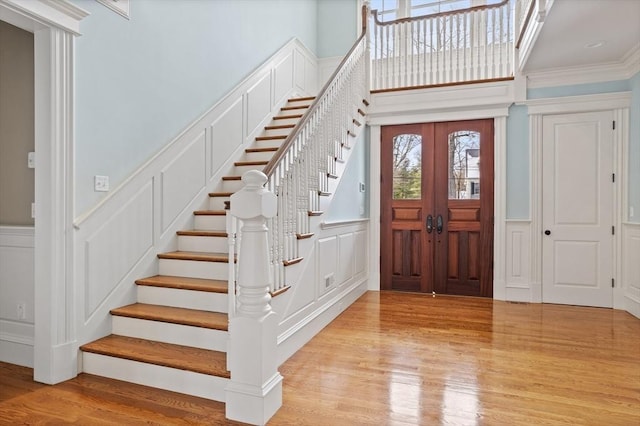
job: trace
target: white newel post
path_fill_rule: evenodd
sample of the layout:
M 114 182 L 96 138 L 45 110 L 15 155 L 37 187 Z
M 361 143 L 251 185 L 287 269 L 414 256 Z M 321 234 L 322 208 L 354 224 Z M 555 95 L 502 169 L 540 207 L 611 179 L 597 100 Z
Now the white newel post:
M 238 260 L 237 293 L 237 301 L 236 314 L 230 319 L 229 330 L 228 362 L 231 378 L 226 390 L 226 417 L 233 420 L 259 425 L 265 424 L 282 404 L 282 378 L 277 369 L 277 318 L 270 305 L 270 283 L 273 275 L 270 270 L 269 250 L 266 220 L 277 215 L 277 197 L 263 187 L 268 177 L 260 171 L 249 171 L 242 176 L 244 188 L 231 196 L 231 214 L 244 221 L 241 230 L 242 245 Z

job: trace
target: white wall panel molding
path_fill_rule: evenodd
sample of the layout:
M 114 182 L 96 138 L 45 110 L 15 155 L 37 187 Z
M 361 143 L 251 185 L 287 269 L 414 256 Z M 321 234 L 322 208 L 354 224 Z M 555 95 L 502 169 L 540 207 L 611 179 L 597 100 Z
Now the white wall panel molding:
M 531 275 L 530 240 L 530 221 L 526 220 L 507 220 L 506 225 L 506 241 L 505 248 L 506 258 L 505 264 L 506 268 L 505 283 L 505 300 L 527 302 L 531 302 Z
M 548 98 L 529 100 L 523 103 L 528 106 L 529 115 L 539 115 L 552 114 L 573 113 L 595 111 L 601 111 L 615 109 L 628 108 L 631 104 L 631 92 L 618 92 L 616 93 L 610 93 L 552 98 Z
M 625 299 L 625 309 L 636 317 L 640 318 L 640 224 L 634 223 L 625 223 L 622 228 L 622 265 L 621 286 L 623 290 Z
M 111 325 L 108 313 L 111 308 L 135 301 L 135 279 L 158 273 L 157 253 L 177 249 L 176 230 L 192 228 L 194 210 L 204 208 L 208 202 L 207 193 L 216 190 L 222 176 L 230 170 L 244 148 L 250 145 L 262 128 L 286 101 L 289 97 L 314 94 L 316 80 L 305 78 L 310 66 L 317 76 L 317 60 L 298 40 L 291 40 L 207 112 L 201 116 L 90 211 L 75 219 L 73 236 L 74 258 L 72 265 L 74 280 L 77 289 L 76 310 L 79 345 L 108 333 Z
M 2 319 L 0 322 L 0 361 L 33 368 L 34 352 L 34 328 L 33 324 L 27 324 L 19 322 Z

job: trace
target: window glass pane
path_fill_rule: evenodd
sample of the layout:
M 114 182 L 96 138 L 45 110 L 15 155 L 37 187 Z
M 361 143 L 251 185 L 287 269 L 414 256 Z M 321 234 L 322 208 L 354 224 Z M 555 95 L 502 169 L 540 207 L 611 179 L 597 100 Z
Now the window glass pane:
M 480 133 L 472 131 L 457 131 L 448 135 L 448 141 L 449 146 L 448 153 L 448 189 L 449 199 L 480 199 Z
M 420 135 L 412 134 L 404 134 L 395 137 L 393 141 L 393 199 L 421 199 L 422 148 L 422 139 Z

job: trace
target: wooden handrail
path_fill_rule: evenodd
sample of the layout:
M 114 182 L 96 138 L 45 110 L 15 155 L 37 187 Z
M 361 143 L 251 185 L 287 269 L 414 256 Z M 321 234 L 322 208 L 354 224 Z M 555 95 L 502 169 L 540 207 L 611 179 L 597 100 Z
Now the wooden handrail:
M 520 29 L 518 39 L 515 45 L 515 49 L 519 49 L 521 43 L 524 36 L 525 31 L 529 24 L 535 5 L 535 0 L 532 0 L 529 6 L 526 16 Z
M 460 14 L 488 9 L 499 8 L 509 3 L 509 0 L 504 0 L 501 2 L 496 4 L 476 6 L 464 9 L 460 9 L 451 11 L 440 12 L 436 13 L 411 17 L 400 18 L 392 21 L 380 21 L 378 18 L 378 10 L 372 10 L 371 13 L 373 15 L 375 23 L 380 26 L 385 26 L 400 23 L 423 20 L 423 19 L 427 18 L 431 19 L 439 17 Z
M 366 20 L 363 19 L 363 26 L 361 34 L 349 51 L 345 56 L 315 99 L 290 133 L 265 167 L 263 171 L 269 178 L 273 175 L 279 162 L 280 162 L 301 132 L 304 127 L 308 122 L 318 103 L 326 93 L 338 75 L 340 71 L 348 61 L 363 39 L 366 35 Z M 363 17 L 367 17 L 366 4 L 363 7 Z

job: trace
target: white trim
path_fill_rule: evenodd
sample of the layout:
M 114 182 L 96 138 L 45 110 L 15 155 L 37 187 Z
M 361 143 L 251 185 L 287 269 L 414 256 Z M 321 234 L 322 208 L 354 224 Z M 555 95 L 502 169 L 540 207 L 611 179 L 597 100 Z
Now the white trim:
M 498 104 L 481 104 L 488 101 L 476 96 L 480 94 L 477 90 L 487 89 L 492 90 L 496 87 L 495 83 L 486 84 L 484 88 L 478 84 L 467 88 L 474 95 L 473 102 L 466 97 L 463 86 L 457 86 L 448 92 L 456 95 L 456 99 L 450 99 L 451 105 L 459 105 L 446 112 L 439 111 L 440 104 L 425 106 L 431 103 L 423 98 L 434 96 L 429 90 L 417 91 L 404 95 L 412 97 L 412 103 L 423 111 L 415 115 L 410 109 L 411 105 L 401 105 L 405 112 L 399 115 L 377 112 L 373 118 L 369 115 L 371 128 L 370 137 L 370 229 L 369 290 L 380 290 L 380 180 L 381 166 L 380 161 L 381 125 L 387 125 L 422 122 L 432 122 L 494 118 L 494 277 L 494 298 L 505 298 L 505 280 L 506 262 L 504 249 L 506 220 L 506 126 L 509 107 L 513 99 L 513 82 L 509 82 L 512 88 L 503 92 L 500 88 L 495 98 L 501 98 L 504 103 Z M 372 94 L 372 106 L 376 104 L 378 96 L 388 97 L 388 93 Z M 451 88 L 438 88 L 436 96 L 441 96 L 443 91 Z M 466 99 L 466 104 L 460 101 Z M 423 95 L 422 101 L 418 96 Z
M 546 17 L 553 4 L 554 0 L 547 0 L 545 5 L 545 1 L 533 0 L 536 4 L 532 17 L 532 18 L 526 28 L 520 47 L 517 52 L 518 62 L 518 70 L 522 72 L 534 47 L 536 41 L 542 29 Z M 545 6 L 545 10 L 540 10 L 540 5 Z
M 355 224 L 357 224 L 365 222 L 369 222 L 370 218 L 364 218 L 360 219 L 356 219 L 342 220 L 327 222 L 322 222 L 320 225 L 322 229 L 327 229 L 343 227 Z
M 631 101 L 631 92 L 625 92 L 607 93 L 601 94 L 548 98 L 529 100 L 522 103 L 528 106 L 528 111 L 529 115 L 541 115 L 552 114 L 573 113 L 595 111 L 600 111 L 613 109 L 626 108 L 630 107 Z
M 55 27 L 71 33 L 75 35 L 80 35 L 80 21 L 90 13 L 66 0 L 33 0 L 29 1 L 19 0 L 0 0 L 0 9 L 6 8 L 22 15 L 33 21 L 48 27 Z M 29 30 L 34 31 L 33 25 Z
M 631 100 L 631 91 L 615 93 L 540 99 L 525 102 L 529 109 L 530 147 L 530 176 L 531 236 L 530 246 L 531 262 L 531 302 L 542 302 L 542 296 L 542 174 L 543 116 L 550 115 L 613 110 L 616 126 L 614 137 L 615 155 L 613 169 L 618 178 L 614 184 L 614 225 L 618 231 L 614 236 L 613 272 L 614 278 L 618 283 L 621 276 L 622 263 L 621 228 L 626 200 L 625 191 L 627 180 L 624 154 L 627 152 L 629 140 L 628 117 Z M 616 285 L 613 291 L 613 309 L 625 309 L 624 293 L 621 285 Z
M 118 14 L 127 19 L 130 19 L 130 0 L 97 0 L 97 1 Z

